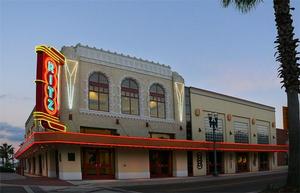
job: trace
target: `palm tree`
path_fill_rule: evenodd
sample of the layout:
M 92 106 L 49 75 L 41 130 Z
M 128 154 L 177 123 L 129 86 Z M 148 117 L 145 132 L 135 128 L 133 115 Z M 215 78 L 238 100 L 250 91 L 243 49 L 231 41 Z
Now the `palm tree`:
M 300 40 L 294 38 L 294 30 L 292 16 L 289 11 L 295 9 L 290 7 L 290 0 L 273 0 L 273 5 L 277 32 L 277 36 L 275 41 L 277 52 L 275 53 L 276 61 L 280 63 L 280 67 L 278 69 L 279 76 L 282 80 L 281 82 L 287 95 L 288 111 L 288 120 L 289 142 L 289 160 L 288 171 L 287 186 L 293 188 L 300 190 L 300 128 L 299 105 L 300 82 L 299 78 L 300 72 L 300 68 L 298 53 L 296 49 Z M 222 5 L 227 8 L 230 4 L 234 4 L 239 11 L 246 13 L 259 4 L 263 0 L 222 0 Z
M 14 147 L 13 149 L 12 145 L 8 145 L 7 143 L 3 143 L 0 147 L 0 153 L 2 160 L 3 166 L 6 167 L 11 164 L 8 163 L 10 163 L 9 160 L 11 160 L 13 157 L 14 151 Z

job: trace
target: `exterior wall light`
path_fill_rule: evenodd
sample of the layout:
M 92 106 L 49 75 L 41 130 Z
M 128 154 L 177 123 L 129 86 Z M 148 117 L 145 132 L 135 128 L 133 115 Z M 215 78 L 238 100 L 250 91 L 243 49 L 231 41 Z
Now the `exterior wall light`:
M 195 116 L 198 116 L 196 117 L 200 116 L 201 112 L 202 111 L 198 108 L 196 109 L 195 110 Z
M 254 118 L 252 118 L 252 125 L 255 125 L 256 121 L 256 119 Z
M 231 121 L 232 117 L 232 115 L 231 114 L 227 114 L 227 120 L 230 121 Z

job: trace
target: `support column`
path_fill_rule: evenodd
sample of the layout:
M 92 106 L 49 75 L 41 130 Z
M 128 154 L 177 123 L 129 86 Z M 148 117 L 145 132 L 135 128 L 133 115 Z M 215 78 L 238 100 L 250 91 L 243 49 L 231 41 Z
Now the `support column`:
M 197 151 L 193 152 L 193 175 L 196 176 L 206 175 L 206 152 L 202 151 L 196 152 Z
M 116 179 L 125 179 L 144 178 L 150 178 L 149 157 L 149 152 L 148 150 L 128 149 L 116 149 L 115 152 L 115 166 L 116 170 L 115 171 L 115 175 Z
M 59 176 L 59 179 L 66 180 L 82 180 L 81 163 L 81 155 L 80 146 L 76 146 L 68 145 L 70 146 L 65 145 L 67 146 L 59 146 L 58 149 Z M 75 160 L 70 160 L 69 161 L 68 156 L 69 152 L 71 154 L 75 154 Z
M 48 177 L 52 178 L 56 178 L 57 177 L 56 174 L 56 169 L 55 154 L 55 150 L 50 150 L 48 151 L 47 152 L 47 169 Z
M 228 174 L 232 173 L 236 173 L 236 160 L 235 153 L 233 152 L 224 152 L 224 172 Z
M 187 151 L 173 151 L 173 176 L 179 177 L 182 176 L 188 176 L 187 161 Z
M 34 156 L 35 160 L 35 171 L 34 175 L 39 175 L 40 174 L 39 171 L 39 159 L 38 155 L 36 155 Z
M 258 155 L 258 153 L 256 152 L 250 152 L 249 154 L 249 158 L 250 172 L 255 172 L 259 170 Z

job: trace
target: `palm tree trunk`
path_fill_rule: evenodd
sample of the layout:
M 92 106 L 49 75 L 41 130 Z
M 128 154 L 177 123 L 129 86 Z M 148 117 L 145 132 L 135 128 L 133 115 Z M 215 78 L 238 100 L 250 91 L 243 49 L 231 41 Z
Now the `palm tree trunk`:
M 300 75 L 299 67 L 297 63 L 297 45 L 298 39 L 294 39 L 294 30 L 292 17 L 290 13 L 290 0 L 273 0 L 274 5 L 276 28 L 277 26 L 277 37 L 275 43 L 277 43 L 278 56 L 276 60 L 280 62 L 279 75 L 286 90 L 287 95 L 288 109 L 288 121 L 289 143 L 289 160 L 288 171 L 287 186 L 300 190 L 300 129 L 299 106 L 299 100 L 298 96 L 299 92 L 299 73 Z
M 287 91 L 288 105 L 288 120 L 289 142 L 289 157 L 288 172 L 287 185 L 291 187 L 294 187 L 300 190 L 300 137 L 300 130 L 299 109 L 299 102 L 298 93 L 294 91 Z

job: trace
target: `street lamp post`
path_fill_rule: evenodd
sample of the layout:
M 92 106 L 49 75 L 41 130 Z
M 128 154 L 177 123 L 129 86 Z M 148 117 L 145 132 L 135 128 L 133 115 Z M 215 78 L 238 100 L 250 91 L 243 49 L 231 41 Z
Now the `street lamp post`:
M 218 127 L 218 114 L 216 113 L 213 114 L 209 113 L 208 116 L 209 120 L 209 124 L 212 129 L 213 127 L 213 142 L 214 158 L 214 169 L 213 176 L 218 176 L 217 165 L 217 160 L 216 143 L 216 136 L 215 132 L 217 127 Z

